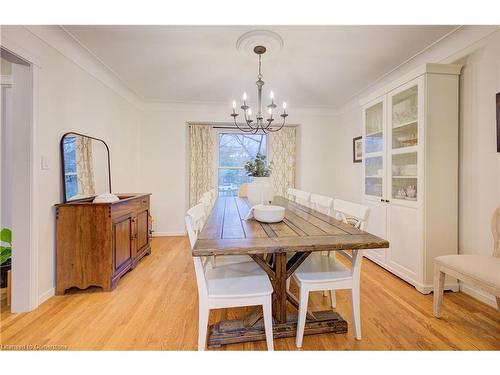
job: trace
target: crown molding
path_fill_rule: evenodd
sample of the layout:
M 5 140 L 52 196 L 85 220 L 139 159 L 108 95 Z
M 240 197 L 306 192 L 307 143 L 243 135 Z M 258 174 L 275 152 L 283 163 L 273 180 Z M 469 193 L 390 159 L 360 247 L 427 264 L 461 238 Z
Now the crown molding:
M 39 25 L 35 26 L 23 26 L 35 36 L 49 45 L 112 90 L 140 110 L 143 104 L 139 97 L 128 87 L 127 87 L 119 77 L 96 56 L 72 35 L 61 26 L 54 26 Z

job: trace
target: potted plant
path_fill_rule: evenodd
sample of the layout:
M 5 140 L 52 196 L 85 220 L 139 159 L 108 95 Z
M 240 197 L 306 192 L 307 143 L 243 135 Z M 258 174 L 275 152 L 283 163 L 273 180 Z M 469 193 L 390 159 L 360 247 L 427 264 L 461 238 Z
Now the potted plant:
M 272 165 L 268 165 L 266 162 L 266 156 L 258 152 L 255 159 L 246 163 L 244 167 L 247 175 L 253 177 L 253 181 L 248 186 L 248 199 L 252 205 L 270 203 L 274 196 L 270 175 L 272 171 Z
M 12 244 L 12 234 L 11 230 L 7 228 L 3 228 L 0 232 L 0 243 L 1 241 L 0 249 L 0 288 L 4 288 L 7 287 L 7 276 L 8 272 L 11 268 Z

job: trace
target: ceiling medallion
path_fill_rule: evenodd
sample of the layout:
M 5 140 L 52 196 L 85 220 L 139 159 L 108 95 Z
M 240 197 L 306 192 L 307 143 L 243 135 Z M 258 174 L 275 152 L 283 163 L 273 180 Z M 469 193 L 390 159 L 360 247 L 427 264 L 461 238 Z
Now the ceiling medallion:
M 268 59 L 278 53 L 283 49 L 284 42 L 280 35 L 272 31 L 268 30 L 252 30 L 241 35 L 238 39 L 236 43 L 236 49 L 242 54 L 249 56 L 254 56 L 254 46 L 266 46 L 266 58 Z
M 272 124 L 274 123 L 273 112 L 277 106 L 274 102 L 274 94 L 272 90 L 270 93 L 270 98 L 271 102 L 267 107 L 267 111 L 269 116 L 265 121 L 262 112 L 262 88 L 264 84 L 263 77 L 261 71 L 261 60 L 262 56 L 268 49 L 262 45 L 258 45 L 253 48 L 253 52 L 258 55 L 258 73 L 256 82 L 258 94 L 258 106 L 255 121 L 252 118 L 252 111 L 246 102 L 248 98 L 246 92 L 242 94 L 243 103 L 240 107 L 243 112 L 246 127 L 241 127 L 236 120 L 239 115 L 236 111 L 236 100 L 232 102 L 233 111 L 231 115 L 237 128 L 244 132 L 257 133 L 260 129 L 265 134 L 278 131 L 282 129 L 286 122 L 286 118 L 288 115 L 286 112 L 286 102 L 283 102 L 283 113 L 279 115 L 282 119 L 282 123 L 273 128 Z

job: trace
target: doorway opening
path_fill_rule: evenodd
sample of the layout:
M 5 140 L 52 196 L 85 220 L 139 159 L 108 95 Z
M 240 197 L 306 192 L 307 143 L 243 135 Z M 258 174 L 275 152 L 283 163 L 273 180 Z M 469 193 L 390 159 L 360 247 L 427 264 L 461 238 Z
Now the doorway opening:
M 34 251 L 33 240 L 33 179 L 34 175 L 32 166 L 33 150 L 33 66 L 28 62 L 6 48 L 0 47 L 1 97 L 0 159 L 1 171 L 0 198 L 0 228 L 2 232 L 1 242 L 2 250 L 1 268 L 2 290 L 2 312 L 6 310 L 13 312 L 29 311 L 37 306 L 37 267 L 33 255 Z

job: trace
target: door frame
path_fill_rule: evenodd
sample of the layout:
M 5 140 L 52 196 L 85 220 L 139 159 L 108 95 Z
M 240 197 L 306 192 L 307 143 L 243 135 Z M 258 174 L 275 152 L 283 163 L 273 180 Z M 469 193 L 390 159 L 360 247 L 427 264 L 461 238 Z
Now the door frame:
M 15 313 L 20 312 L 30 311 L 37 308 L 41 302 L 38 289 L 38 245 L 38 186 L 39 186 L 38 177 L 37 161 L 39 155 L 37 141 L 37 125 L 39 116 L 38 107 L 39 100 L 38 95 L 39 73 L 41 66 L 37 58 L 18 45 L 2 35 L 2 39 L 0 42 L 0 47 L 28 63 L 30 68 L 31 82 L 31 112 L 29 116 L 30 120 L 28 125 L 30 135 L 29 144 L 26 148 L 29 152 L 29 168 L 30 172 L 26 182 L 29 186 L 29 197 L 22 197 L 29 200 L 28 209 L 25 215 L 25 220 L 28 224 L 24 229 L 21 235 L 28 237 L 29 248 L 26 253 L 22 255 L 20 259 L 14 255 L 12 258 L 12 269 L 13 279 L 11 312 Z M 22 270 L 23 278 L 22 282 L 16 280 L 16 270 Z M 12 194 L 16 194 L 15 189 Z

